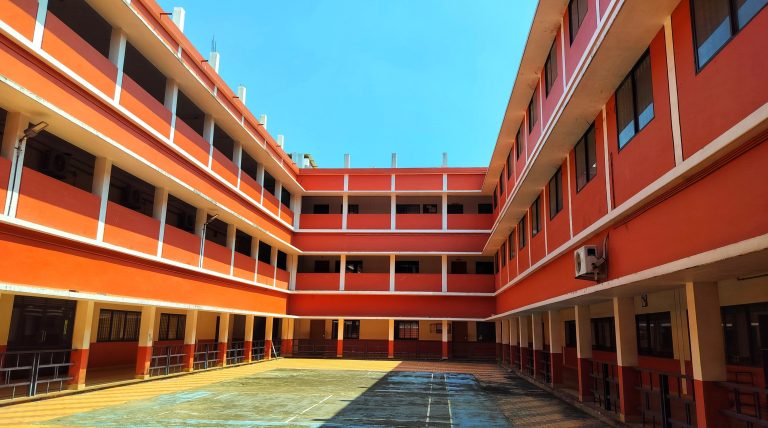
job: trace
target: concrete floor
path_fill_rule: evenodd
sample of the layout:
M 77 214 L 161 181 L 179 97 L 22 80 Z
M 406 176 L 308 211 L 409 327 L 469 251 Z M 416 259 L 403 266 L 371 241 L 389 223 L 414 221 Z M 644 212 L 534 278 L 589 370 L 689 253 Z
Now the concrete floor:
M 485 427 L 532 426 L 599 427 L 595 420 L 528 384 L 519 383 L 504 370 L 492 364 L 475 364 L 440 362 L 422 362 L 285 359 L 123 386 L 0 408 L 0 426 L 70 426 L 257 426 L 356 427 L 397 426 L 408 427 Z

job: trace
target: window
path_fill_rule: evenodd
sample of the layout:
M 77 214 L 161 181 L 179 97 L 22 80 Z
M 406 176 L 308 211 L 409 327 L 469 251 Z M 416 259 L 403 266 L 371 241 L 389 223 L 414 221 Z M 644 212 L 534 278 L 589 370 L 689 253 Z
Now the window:
M 653 119 L 654 115 L 653 95 L 650 56 L 647 50 L 616 91 L 616 110 L 619 150 L 623 147 Z
M 552 45 L 550 49 L 549 54 L 545 62 L 545 94 L 548 96 L 551 89 L 555 82 L 558 75 L 557 53 L 557 49 L 556 44 L 557 40 L 555 40 Z
M 498 187 L 495 187 L 493 192 L 492 199 L 493 207 L 494 211 L 497 207 L 498 205 Z
M 528 134 L 532 133 L 535 124 L 537 123 L 539 110 L 538 103 L 539 103 L 538 98 L 539 94 L 538 91 L 538 84 L 529 103 L 527 113 L 528 111 Z
M 422 213 L 425 214 L 437 214 L 438 212 L 437 204 L 423 204 L 422 209 Z
M 503 243 L 500 248 L 500 257 L 501 267 L 506 266 L 506 259 L 507 261 L 506 252 L 506 243 Z
M 418 340 L 419 336 L 419 321 L 395 321 L 395 340 Z
M 479 203 L 478 205 L 477 203 L 477 208 L 478 214 L 492 214 L 493 212 L 493 208 L 491 204 L 485 203 Z
M 442 334 L 442 322 L 438 322 L 436 323 L 430 323 L 429 325 L 430 333 L 435 334 Z M 447 334 L 452 334 L 452 323 L 448 323 Z
M 154 186 L 134 176 L 115 166 L 113 166 L 110 174 L 108 200 L 115 203 L 150 217 L 153 215 L 155 190 Z
M 174 314 L 162 313 L 160 317 L 160 323 L 159 327 L 158 340 L 162 341 L 165 340 L 183 340 L 185 333 L 185 322 L 186 318 L 185 315 L 179 314 Z
M 515 257 L 514 236 L 514 228 L 510 233 L 508 237 L 508 243 L 509 253 L 508 255 L 510 260 L 514 258 Z
M 264 242 L 259 242 L 258 249 L 258 261 L 260 261 L 267 264 L 271 264 L 271 255 L 272 247 L 268 244 Z
M 248 234 L 240 230 L 236 230 L 235 237 L 235 251 L 241 254 L 245 255 L 249 257 L 252 255 L 252 246 L 253 238 Z
M 540 196 L 535 200 L 530 209 L 531 213 L 531 237 L 536 236 L 540 231 Z
M 477 261 L 475 266 L 475 270 L 476 274 L 493 274 L 494 270 L 494 264 L 493 262 L 485 261 Z
M 314 204 L 313 207 L 313 214 L 329 214 L 330 210 L 329 204 Z
M 141 312 L 100 309 L 97 337 L 97 342 L 103 342 L 138 341 Z
M 279 250 L 278 249 L 277 256 L 276 265 L 277 269 L 286 270 L 287 270 L 287 254 Z
M 763 342 L 764 338 L 760 333 L 768 330 L 768 303 L 756 303 L 747 305 L 727 306 L 721 308 L 723 328 L 724 332 L 726 360 L 728 364 L 759 367 L 763 367 L 763 356 L 762 349 L 766 346 Z
M 576 347 L 577 345 L 576 324 L 576 320 L 569 320 L 564 322 L 565 332 L 565 347 Z
M 495 323 L 491 322 L 476 322 L 476 332 L 477 342 L 490 343 L 496 342 L 496 332 Z
M 616 351 L 614 319 L 614 317 L 607 317 L 605 318 L 597 318 L 591 320 L 592 334 L 592 347 L 594 350 L 607 351 Z
M 218 219 L 213 219 L 205 228 L 205 240 L 215 243 L 222 246 L 227 246 L 227 234 L 228 224 Z
M 691 5 L 693 18 L 695 51 L 698 69 L 703 68 L 736 33 L 745 27 L 748 22 L 767 4 L 768 0 L 692 0 Z
M 266 171 L 264 171 L 263 184 L 263 188 L 268 192 L 274 196 L 276 191 L 276 180 Z
M 95 157 L 89 153 L 46 131 L 42 131 L 35 137 L 28 139 L 23 165 L 52 178 L 63 182 L 87 192 L 92 192 Z
M 408 274 L 415 274 L 419 273 L 419 261 L 395 261 L 395 273 Z
M 511 178 L 513 169 L 512 158 L 512 151 L 510 151 L 506 160 L 506 177 L 508 181 Z
M 363 271 L 363 261 L 361 260 L 346 260 L 345 267 L 345 272 L 348 273 L 362 273 Z
M 420 205 L 418 204 L 397 204 L 396 207 L 396 214 L 419 214 L 420 212 Z
M 588 2 L 587 0 L 571 0 L 568 5 L 569 25 L 569 29 L 570 43 L 572 44 L 584 20 L 589 9 Z
M 495 274 L 499 273 L 499 253 L 498 251 L 494 254 L 494 258 L 493 265 L 494 269 L 493 273 Z
M 451 261 L 451 267 L 450 265 L 451 271 L 450 269 L 451 274 L 467 274 L 467 265 L 466 261 Z
M 522 126 L 521 124 L 521 128 L 518 129 L 515 140 L 515 153 L 516 159 L 517 161 L 520 157 L 522 153 L 523 145 L 523 139 L 521 129 L 522 131 Z
M 196 215 L 197 209 L 193 206 L 171 195 L 168 196 L 166 215 L 166 224 L 170 225 L 184 231 L 191 233 L 195 232 Z
M 552 220 L 563 208 L 563 200 L 562 177 L 562 169 L 558 167 L 558 169 L 549 181 L 548 192 L 549 200 L 549 216 Z
M 523 249 L 526 245 L 526 230 L 527 232 L 526 223 L 526 216 L 524 215 L 521 219 L 519 223 L 517 228 L 518 232 L 518 237 L 519 249 Z
M 447 205 L 447 213 L 450 214 L 463 214 L 463 205 L 459 203 L 452 203 Z
M 503 176 L 504 178 L 503 171 L 499 178 L 499 193 L 500 195 L 504 195 L 505 193 L 505 188 L 504 181 Z
M 576 185 L 577 192 L 581 190 L 585 185 L 595 177 L 597 173 L 596 148 L 594 123 L 592 124 L 587 131 L 577 143 L 575 147 Z
M 671 317 L 669 312 L 661 312 L 636 315 L 637 344 L 639 355 L 667 358 L 673 358 L 673 353 L 672 334 Z
M 344 320 L 343 331 L 343 339 L 352 339 L 354 340 L 359 339 L 360 327 L 360 320 Z M 332 339 L 338 339 L 338 320 L 332 320 Z

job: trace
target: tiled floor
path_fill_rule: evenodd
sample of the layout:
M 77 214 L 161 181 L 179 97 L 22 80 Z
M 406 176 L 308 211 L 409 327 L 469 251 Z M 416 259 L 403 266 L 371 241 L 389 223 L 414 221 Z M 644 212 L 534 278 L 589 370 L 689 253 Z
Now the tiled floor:
M 283 359 L 268 362 L 140 383 L 0 408 L 0 425 L 9 426 L 31 425 L 44 426 L 118 426 L 209 425 L 213 419 L 215 425 L 282 426 L 524 426 L 592 427 L 603 426 L 585 414 L 494 364 L 476 364 L 470 363 Z

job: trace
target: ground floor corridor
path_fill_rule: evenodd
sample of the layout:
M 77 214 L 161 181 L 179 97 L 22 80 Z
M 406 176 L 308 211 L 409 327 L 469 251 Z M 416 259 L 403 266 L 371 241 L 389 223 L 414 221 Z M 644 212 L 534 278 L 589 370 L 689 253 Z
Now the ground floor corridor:
M 201 372 L 18 404 L 0 408 L 0 426 L 34 425 L 39 426 L 320 426 L 327 427 L 370 426 L 491 427 L 529 426 L 598 427 L 601 423 L 495 364 L 443 362 L 278 359 L 266 362 Z

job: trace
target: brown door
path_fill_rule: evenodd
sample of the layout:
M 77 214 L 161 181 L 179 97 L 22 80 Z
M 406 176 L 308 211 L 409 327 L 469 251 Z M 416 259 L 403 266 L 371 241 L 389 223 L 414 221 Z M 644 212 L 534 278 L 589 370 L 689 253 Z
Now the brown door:
M 459 359 L 469 357 L 468 330 L 468 322 L 454 321 L 452 324 L 452 357 Z
M 325 335 L 325 320 L 310 320 L 310 340 L 323 340 Z

